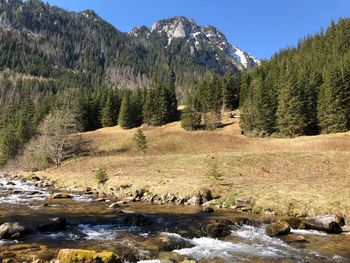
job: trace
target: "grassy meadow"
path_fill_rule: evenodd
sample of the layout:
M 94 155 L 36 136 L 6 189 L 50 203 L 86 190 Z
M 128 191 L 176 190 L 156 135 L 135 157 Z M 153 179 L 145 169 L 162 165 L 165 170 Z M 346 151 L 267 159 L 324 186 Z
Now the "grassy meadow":
M 188 132 L 182 129 L 179 122 L 173 123 L 160 127 L 142 127 L 148 142 L 148 152 L 138 152 L 133 140 L 136 129 L 124 130 L 117 126 L 79 134 L 90 144 L 91 152 L 89 156 L 70 159 L 58 168 L 51 168 L 38 174 L 52 179 L 59 185 L 70 189 L 99 188 L 95 175 L 96 169 L 104 169 L 110 177 L 103 190 L 108 192 L 110 188 L 116 189 L 121 185 L 132 184 L 131 188 L 127 190 L 132 192 L 143 187 L 160 196 L 169 192 L 179 196 L 190 196 L 196 194 L 203 187 L 210 189 L 224 200 L 232 197 L 242 199 L 252 198 L 255 202 L 255 211 L 262 211 L 268 209 L 276 212 L 296 214 L 306 213 L 311 214 L 339 213 L 350 217 L 350 133 L 301 137 L 290 139 L 282 138 L 251 138 L 241 135 L 238 120 L 225 118 L 223 127 L 213 131 L 204 131 Z M 217 165 L 218 171 L 221 176 L 219 180 L 207 176 L 214 161 Z

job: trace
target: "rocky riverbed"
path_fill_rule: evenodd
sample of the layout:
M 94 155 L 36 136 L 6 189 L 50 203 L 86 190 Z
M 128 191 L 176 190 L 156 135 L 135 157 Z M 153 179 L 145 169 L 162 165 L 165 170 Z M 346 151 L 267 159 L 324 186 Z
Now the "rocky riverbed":
M 250 212 L 228 209 L 211 209 L 207 207 L 177 204 L 169 204 L 157 205 L 146 202 L 132 202 L 136 199 L 155 199 L 162 203 L 154 196 L 144 196 L 145 193 L 122 200 L 109 196 L 101 197 L 90 191 L 84 192 L 65 192 L 54 190 L 50 182 L 35 177 L 27 179 L 0 175 L 0 256 L 3 262 L 70 262 L 74 261 L 79 262 L 350 262 L 350 237 L 344 220 L 340 217 L 328 216 L 304 218 L 276 217 L 254 214 Z M 190 203 L 199 201 L 192 199 Z

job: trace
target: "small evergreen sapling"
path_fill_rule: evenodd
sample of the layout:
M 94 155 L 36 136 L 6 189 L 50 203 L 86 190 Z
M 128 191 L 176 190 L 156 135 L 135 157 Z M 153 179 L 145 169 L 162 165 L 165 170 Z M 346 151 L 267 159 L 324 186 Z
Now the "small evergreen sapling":
M 223 180 L 221 179 L 223 175 L 221 172 L 220 173 L 218 162 L 212 157 L 211 161 L 210 159 L 209 169 L 207 173 L 207 176 L 215 181 Z
M 98 183 L 104 185 L 109 179 L 109 178 L 105 170 L 101 169 L 98 169 L 95 174 L 96 180 L 97 178 Z
M 136 145 L 136 146 L 139 151 L 146 152 L 146 151 L 148 147 L 148 143 L 146 137 L 141 129 L 137 129 L 133 139 Z

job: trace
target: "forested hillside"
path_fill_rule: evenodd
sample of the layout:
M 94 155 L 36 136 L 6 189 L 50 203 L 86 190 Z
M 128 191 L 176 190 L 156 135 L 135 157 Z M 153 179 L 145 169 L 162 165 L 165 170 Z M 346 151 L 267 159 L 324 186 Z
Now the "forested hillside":
M 122 33 L 100 18 L 97 14 L 90 10 L 79 13 L 70 12 L 44 3 L 38 0 L 0 0 L 0 105 L 0 165 L 23 151 L 29 142 L 47 135 L 60 134 L 59 140 L 64 142 L 60 147 L 61 155 L 59 159 L 63 159 L 69 141 L 61 133 L 93 130 L 118 124 L 124 128 L 132 128 L 145 124 L 157 126 L 181 119 L 183 128 L 188 130 L 205 129 L 216 129 L 220 124 L 222 110 L 241 107 L 241 126 L 244 134 L 262 136 L 276 134 L 280 136 L 292 136 L 348 131 L 350 126 L 350 19 L 345 19 L 331 25 L 326 31 L 306 38 L 294 48 L 288 48 L 278 53 L 269 61 L 261 62 L 229 43 L 219 30 L 211 26 L 197 26 L 193 20 L 181 17 L 158 21 L 152 28 L 142 27 L 135 28 L 131 33 Z M 186 105 L 181 117 L 177 107 L 181 103 Z M 45 162 L 53 158 L 47 152 L 43 154 Z
M 286 136 L 294 136 L 324 133 L 342 132 L 350 129 L 350 19 L 342 19 L 337 24 L 333 22 L 327 30 L 313 36 L 309 36 L 300 42 L 296 48 L 288 48 L 278 53 L 269 61 L 264 62 L 255 70 L 241 74 L 241 83 L 240 104 L 242 116 L 241 121 L 241 126 L 245 134 L 258 135 L 269 135 L 275 133 Z
M 133 34 L 122 33 L 100 18 L 97 14 L 90 10 L 79 13 L 70 12 L 44 3 L 38 0 L 23 1 L 19 0 L 0 0 L 0 120 L 0 160 L 2 164 L 17 154 L 33 136 L 41 136 L 44 123 L 60 119 L 54 114 L 68 115 L 75 120 L 75 131 L 86 131 L 118 124 L 128 129 L 143 124 L 160 125 L 180 118 L 177 109 L 177 99 L 183 99 L 196 82 L 205 76 L 209 78 L 223 69 L 237 71 L 233 64 L 229 67 L 223 65 L 221 70 L 218 61 L 213 68 L 193 54 L 185 39 L 175 39 L 169 44 L 167 34 L 156 31 L 150 32 L 144 37 L 138 37 Z M 217 51 L 213 50 L 206 57 L 215 56 Z

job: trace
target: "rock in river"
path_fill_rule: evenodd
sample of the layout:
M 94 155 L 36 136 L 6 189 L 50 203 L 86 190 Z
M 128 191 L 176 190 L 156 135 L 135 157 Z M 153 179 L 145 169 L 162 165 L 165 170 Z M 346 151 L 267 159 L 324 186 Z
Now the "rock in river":
M 284 221 L 282 221 L 269 225 L 266 229 L 266 233 L 271 237 L 279 236 L 282 235 L 286 235 L 290 233 L 290 227 L 288 223 Z
M 206 234 L 211 237 L 224 237 L 230 235 L 231 231 L 230 230 L 230 222 L 228 222 L 225 220 L 220 220 L 222 221 L 213 222 L 209 223 L 206 227 Z
M 70 199 L 73 197 L 67 193 L 56 193 L 54 194 L 50 194 L 48 197 L 48 199 Z
M 336 234 L 340 234 L 342 231 L 341 225 L 343 220 L 338 220 L 340 219 L 333 216 L 319 216 L 317 217 L 309 217 L 304 219 L 304 224 L 306 229 L 311 229 L 320 231 L 324 231 L 328 233 Z
M 82 263 L 120 263 L 122 262 L 120 258 L 115 254 L 111 252 L 105 252 L 97 253 L 94 251 L 90 250 L 68 249 L 62 249 L 59 251 L 58 258 L 58 262 L 63 263 L 69 263 L 73 262 Z
M 194 246 L 191 243 L 185 239 L 180 238 L 176 236 L 166 235 L 163 236 L 153 237 L 147 239 L 144 243 L 144 245 L 148 248 L 152 250 L 165 251 L 172 251 L 177 249 L 190 248 Z
M 56 218 L 51 218 L 49 223 L 44 224 L 37 227 L 39 231 L 44 232 L 52 232 L 65 230 L 66 226 L 66 219 L 64 218 L 58 217 L 54 217 Z
M 197 261 L 193 260 L 192 260 L 186 256 L 178 254 L 179 253 L 171 252 L 161 252 L 159 255 L 160 262 L 163 263 L 172 263 L 176 262 L 183 263 L 194 263 Z
M 211 207 L 204 207 L 202 210 L 202 212 L 205 212 L 210 213 L 214 212 L 214 209 Z
M 130 214 L 124 217 L 119 219 L 120 220 L 125 224 L 127 225 L 136 226 L 143 226 L 152 224 L 152 222 L 150 218 L 145 216 L 141 214 Z
M 21 238 L 31 233 L 32 231 L 19 223 L 15 222 L 5 222 L 7 223 L 3 223 L 0 227 L 0 239 L 4 239 Z

